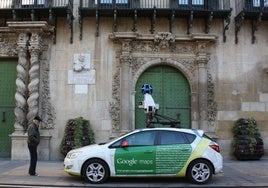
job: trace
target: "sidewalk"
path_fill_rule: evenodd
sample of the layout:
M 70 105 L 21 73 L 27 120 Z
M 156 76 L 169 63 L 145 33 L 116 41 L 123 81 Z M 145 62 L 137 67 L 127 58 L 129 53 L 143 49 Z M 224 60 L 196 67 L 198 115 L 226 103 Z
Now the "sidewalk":
M 63 171 L 63 161 L 38 161 L 37 170 L 40 176 L 37 177 L 29 176 L 27 172 L 28 172 L 29 161 L 15 161 L 7 159 L 0 159 L 0 184 L 13 185 L 34 185 L 66 187 L 129 187 L 127 188 L 133 187 L 137 188 L 142 187 L 210 187 L 268 187 L 268 159 L 267 157 L 257 161 L 240 161 L 229 159 L 224 160 L 224 166 L 223 173 L 213 176 L 211 182 L 203 186 L 192 185 L 187 179 L 181 178 L 116 178 L 110 179 L 107 183 L 99 185 L 94 185 L 87 183 L 79 177 L 74 177 L 67 174 Z

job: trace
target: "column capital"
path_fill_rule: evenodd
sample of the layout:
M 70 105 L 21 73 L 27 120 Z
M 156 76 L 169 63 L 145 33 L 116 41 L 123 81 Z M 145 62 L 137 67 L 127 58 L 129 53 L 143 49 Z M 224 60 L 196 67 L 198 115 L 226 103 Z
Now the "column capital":
M 202 55 L 198 55 L 196 58 L 196 62 L 197 62 L 199 66 L 206 66 L 209 60 L 210 60 L 210 56 L 206 54 L 200 54 Z
M 40 53 L 42 50 L 42 38 L 40 34 L 38 33 L 32 33 L 29 43 L 30 43 L 29 50 L 29 51 L 37 53 Z

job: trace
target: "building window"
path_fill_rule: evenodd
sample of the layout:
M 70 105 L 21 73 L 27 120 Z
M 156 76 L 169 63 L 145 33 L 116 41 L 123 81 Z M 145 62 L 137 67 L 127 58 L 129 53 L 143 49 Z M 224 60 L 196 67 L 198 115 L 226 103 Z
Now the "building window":
M 260 0 L 253 0 L 253 6 L 256 7 L 260 7 Z
M 115 3 L 118 4 L 127 4 L 128 2 L 128 0 L 115 0 Z M 112 4 L 113 2 L 113 0 L 101 0 L 100 3 L 105 4 Z
M 203 5 L 204 4 L 204 0 L 192 0 L 192 5 Z M 189 3 L 189 1 L 187 0 L 179 0 L 179 5 L 188 5 Z
M 22 0 L 22 5 L 34 5 L 35 4 L 35 0 Z M 41 5 L 45 4 L 45 0 L 36 0 L 37 5 Z
M 268 0 L 264 0 L 264 7 L 268 7 Z
M 100 3 L 103 4 L 112 4 L 112 0 L 101 0 Z
M 188 5 L 188 0 L 179 0 L 179 5 Z
M 204 4 L 204 0 L 192 0 L 192 5 L 203 5 Z
M 128 2 L 128 0 L 116 0 L 116 4 L 127 4 Z

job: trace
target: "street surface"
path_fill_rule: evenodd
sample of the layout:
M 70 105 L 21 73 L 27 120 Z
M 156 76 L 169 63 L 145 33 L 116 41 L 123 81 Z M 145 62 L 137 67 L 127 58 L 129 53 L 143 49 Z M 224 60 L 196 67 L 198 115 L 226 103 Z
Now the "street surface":
M 265 157 L 257 161 L 238 161 L 234 159 L 225 159 L 223 173 L 213 176 L 211 181 L 205 185 L 194 185 L 185 178 L 112 178 L 106 183 L 98 185 L 90 184 L 86 182 L 79 177 L 70 176 L 63 171 L 63 161 L 38 161 L 37 170 L 40 176 L 37 177 L 28 175 L 29 160 L 21 161 L 12 161 L 8 159 L 0 159 L 0 187 L 15 188 L 31 188 L 33 187 L 38 188 L 51 187 L 56 188 L 83 187 L 110 188 L 114 187 L 123 188 L 158 188 L 193 187 L 204 187 L 208 188 L 213 187 L 264 187 L 268 188 L 268 158 Z

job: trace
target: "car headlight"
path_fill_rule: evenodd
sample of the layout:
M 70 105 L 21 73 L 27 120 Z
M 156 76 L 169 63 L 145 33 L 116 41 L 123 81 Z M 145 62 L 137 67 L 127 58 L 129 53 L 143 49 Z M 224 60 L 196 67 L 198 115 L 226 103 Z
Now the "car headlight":
M 72 153 L 72 151 L 68 153 L 66 157 L 70 159 L 74 159 L 78 157 L 81 152 L 79 151 L 73 151 Z

